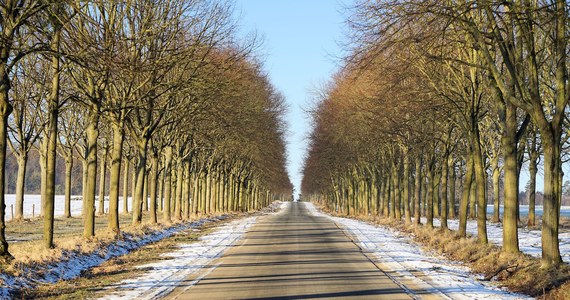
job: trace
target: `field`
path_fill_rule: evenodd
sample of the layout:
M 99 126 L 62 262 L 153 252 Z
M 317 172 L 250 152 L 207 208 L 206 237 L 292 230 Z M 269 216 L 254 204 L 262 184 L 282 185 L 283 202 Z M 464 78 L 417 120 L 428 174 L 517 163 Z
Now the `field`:
M 26 194 L 24 200 L 24 218 L 30 218 L 37 217 L 40 213 L 41 203 L 41 199 L 40 195 L 32 195 Z M 71 212 L 72 216 L 77 217 L 81 216 L 82 210 L 82 205 L 81 196 L 72 195 L 71 198 Z M 6 220 L 8 221 L 12 219 L 12 209 L 15 209 L 15 201 L 16 199 L 14 194 L 5 194 L 6 208 Z M 64 215 L 64 195 L 55 195 L 55 215 L 56 217 Z M 119 210 L 122 211 L 123 203 L 122 197 L 119 197 Z M 108 199 L 105 199 L 105 212 L 108 211 L 109 204 Z M 131 202 L 129 196 L 128 206 L 130 212 L 131 209 Z M 96 197 L 96 208 L 98 208 L 98 197 Z

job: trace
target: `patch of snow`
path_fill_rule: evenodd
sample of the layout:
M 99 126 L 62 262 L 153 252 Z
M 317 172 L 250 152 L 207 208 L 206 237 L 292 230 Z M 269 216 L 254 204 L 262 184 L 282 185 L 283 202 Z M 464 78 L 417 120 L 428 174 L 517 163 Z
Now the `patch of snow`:
M 173 290 L 183 281 L 193 274 L 208 267 L 209 269 L 192 282 L 185 284 L 186 289 L 196 284 L 199 280 L 217 267 L 217 265 L 211 265 L 212 261 L 221 256 L 228 248 L 239 240 L 256 221 L 257 217 L 242 218 L 221 226 L 213 232 L 200 238 L 197 242 L 181 244 L 177 250 L 162 255 L 163 259 L 158 262 L 143 265 L 138 268 L 148 270 L 139 277 L 126 280 L 107 288 L 115 290 L 100 299 L 154 299 L 166 295 Z M 265 210 L 267 214 L 279 214 L 284 212 L 289 202 L 275 202 Z
M 32 288 L 38 284 L 48 284 L 77 277 L 84 271 L 101 264 L 109 259 L 123 255 L 148 244 L 176 234 L 176 233 L 198 227 L 206 223 L 223 219 L 227 216 L 215 217 L 217 218 L 202 219 L 194 222 L 175 225 L 165 229 L 156 231 L 152 231 L 142 236 L 137 236 L 124 233 L 121 239 L 112 242 L 93 253 L 85 254 L 78 250 L 71 251 L 67 250 L 62 252 L 61 259 L 57 262 L 49 265 L 41 264 L 26 267 L 22 267 L 20 276 L 15 277 L 4 274 L 0 274 L 0 299 L 9 299 L 9 295 L 15 291 L 24 288 Z
M 213 232 L 200 238 L 197 242 L 179 245 L 179 250 L 161 255 L 166 258 L 157 262 L 144 265 L 138 267 L 149 271 L 138 277 L 122 281 L 115 286 L 108 287 L 116 290 L 100 299 L 153 299 L 167 294 L 191 274 L 196 272 L 207 266 L 244 235 L 248 228 L 256 222 L 257 217 L 250 217 L 231 222 L 222 226 Z
M 290 202 L 283 201 L 278 204 L 278 208 L 276 209 L 277 213 L 278 214 L 282 214 L 286 212 L 286 208 L 292 203 Z
M 3 274 L 0 274 L 0 299 L 10 299 L 10 289 L 7 287 L 11 287 L 15 285 L 15 279 L 14 277 L 10 277 Z M 28 287 L 24 285 L 23 287 Z
M 319 212 L 312 203 L 305 203 L 307 209 L 314 215 L 329 218 L 357 239 L 357 243 L 364 253 L 376 263 L 382 266 L 383 271 L 401 286 L 408 288 L 406 283 L 410 283 L 418 289 L 450 299 L 533 299 L 524 295 L 511 293 L 495 286 L 488 282 L 482 282 L 477 280 L 478 275 L 470 273 L 469 269 L 460 263 L 456 262 L 425 252 L 406 235 L 388 228 L 371 225 L 361 221 L 350 219 L 330 216 Z

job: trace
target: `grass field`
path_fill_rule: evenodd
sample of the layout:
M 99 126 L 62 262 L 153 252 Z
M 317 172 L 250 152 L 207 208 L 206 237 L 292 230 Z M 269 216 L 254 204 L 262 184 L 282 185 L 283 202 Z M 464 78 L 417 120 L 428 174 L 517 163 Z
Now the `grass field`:
M 43 218 L 38 217 L 34 218 L 29 218 L 22 222 L 17 222 L 7 221 L 6 232 L 8 242 L 12 245 L 22 242 L 29 241 L 35 241 L 43 239 Z M 83 219 L 80 217 L 65 218 L 56 216 L 54 228 L 54 235 L 56 243 L 58 239 L 67 238 L 71 236 L 81 236 L 83 231 Z M 96 216 L 96 231 L 105 230 L 107 227 L 107 215 Z M 122 227 L 128 227 L 131 223 L 131 214 L 120 214 L 120 223 Z M 148 214 L 143 214 L 143 223 L 148 220 Z

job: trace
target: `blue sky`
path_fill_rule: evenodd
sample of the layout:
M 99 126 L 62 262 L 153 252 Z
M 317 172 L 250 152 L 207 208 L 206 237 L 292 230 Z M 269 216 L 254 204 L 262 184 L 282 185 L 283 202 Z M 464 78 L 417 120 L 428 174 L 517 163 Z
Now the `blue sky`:
M 338 43 L 343 40 L 344 22 L 344 8 L 352 0 L 236 0 L 236 13 L 241 18 L 238 22 L 242 27 L 242 32 L 255 31 L 265 38 L 261 50 L 265 63 L 265 69 L 276 88 L 283 93 L 289 106 L 289 112 L 286 118 L 289 124 L 288 147 L 288 171 L 298 194 L 302 177 L 301 170 L 307 143 L 306 137 L 310 128 L 309 119 L 303 109 L 307 109 L 313 101 L 312 91 L 327 81 L 336 70 L 338 59 L 341 55 L 341 48 Z

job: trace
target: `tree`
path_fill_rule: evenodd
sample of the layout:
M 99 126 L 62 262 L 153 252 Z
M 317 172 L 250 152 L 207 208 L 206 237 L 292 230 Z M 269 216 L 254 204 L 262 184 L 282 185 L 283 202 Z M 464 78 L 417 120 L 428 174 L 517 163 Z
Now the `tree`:
M 60 41 L 63 29 L 70 18 L 67 5 L 59 2 L 47 8 L 48 16 L 48 25 L 50 29 L 48 38 L 51 64 L 51 81 L 50 92 L 47 99 L 49 119 L 44 138 L 46 141 L 46 179 L 42 197 L 44 200 L 43 204 L 44 220 L 44 244 L 46 248 L 54 248 L 54 220 L 55 198 L 55 172 L 57 152 L 58 128 L 58 122 L 60 106 L 61 61 L 60 56 Z
M 103 26 L 109 16 L 103 12 L 103 3 L 88 3 L 84 5 L 78 4 L 76 17 L 72 19 L 68 29 L 69 34 L 65 41 L 65 49 L 69 63 L 66 66 L 66 70 L 72 82 L 76 94 L 75 101 L 85 106 L 87 110 L 86 120 L 84 154 L 83 213 L 84 228 L 83 235 L 86 239 L 95 236 L 95 201 L 97 170 L 97 143 L 99 135 L 99 125 L 103 103 L 105 99 L 105 91 L 109 80 L 110 64 L 100 64 L 101 60 L 106 61 L 112 51 L 112 46 L 107 38 L 110 28 Z
M 15 70 L 18 74 L 12 83 L 12 87 L 10 93 L 13 100 L 13 113 L 8 119 L 9 133 L 8 144 L 18 163 L 18 171 L 16 187 L 16 204 L 15 221 L 23 221 L 23 210 L 26 172 L 26 168 L 28 163 L 29 152 L 40 137 L 44 126 L 42 118 L 40 116 L 43 112 L 42 104 L 46 97 L 46 90 L 42 87 L 47 86 L 48 77 L 45 68 L 45 61 L 38 55 L 28 55 L 15 66 Z
M 561 263 L 558 239 L 561 173 L 561 141 L 563 121 L 566 107 L 568 103 L 567 58 L 568 39 L 567 35 L 568 17 L 566 1 L 557 0 L 544 3 L 486 3 L 475 8 L 461 19 L 468 32 L 472 35 L 484 55 L 486 65 L 493 77 L 497 91 L 508 104 L 521 108 L 527 113 L 540 132 L 544 156 L 544 205 L 542 235 L 542 262 L 544 267 L 556 266 Z M 478 25 L 472 16 L 474 14 L 483 14 L 489 27 Z M 509 76 L 504 76 L 501 70 L 505 65 Z M 543 7 L 553 7 L 544 13 Z M 552 83 L 547 86 L 540 83 L 545 81 Z M 554 50 L 542 52 L 545 48 Z M 546 107 L 553 107 L 556 109 L 543 109 Z M 542 39 L 547 35 L 551 39 Z M 543 92 L 546 88 L 550 92 Z
M 24 36 L 34 30 L 31 22 L 29 22 L 45 9 L 50 3 L 39 0 L 20 1 L 10 0 L 0 4 L 0 13 L 2 17 L 0 21 L 0 79 L 0 115 L 2 119 L 0 123 L 0 257 L 4 260 L 10 260 L 12 257 L 8 250 L 8 245 L 5 235 L 5 173 L 8 118 L 13 110 L 13 106 L 9 96 L 14 66 L 24 57 L 28 54 L 38 50 L 36 44 L 32 42 L 30 43 L 25 42 Z
M 71 210 L 72 174 L 74 163 L 76 150 L 82 138 L 82 134 L 84 129 L 83 119 L 84 113 L 78 105 L 69 102 L 62 110 L 60 113 L 59 132 L 59 151 L 65 162 L 65 200 L 64 215 L 67 219 L 71 217 Z

